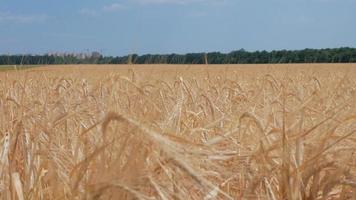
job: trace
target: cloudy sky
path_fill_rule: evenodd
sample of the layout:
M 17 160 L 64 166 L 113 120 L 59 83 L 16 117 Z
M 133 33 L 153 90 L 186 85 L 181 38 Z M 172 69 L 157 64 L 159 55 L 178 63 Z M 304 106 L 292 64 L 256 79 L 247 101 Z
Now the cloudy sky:
M 0 0 L 0 54 L 11 53 L 43 53 L 57 51 L 78 51 L 97 50 L 106 55 L 124 55 L 130 53 L 177 53 L 218 51 L 225 52 L 242 48 L 250 50 L 294 49 L 338 47 L 345 46 L 356 47 L 356 0 L 63 0 L 59 1 L 41 0 Z

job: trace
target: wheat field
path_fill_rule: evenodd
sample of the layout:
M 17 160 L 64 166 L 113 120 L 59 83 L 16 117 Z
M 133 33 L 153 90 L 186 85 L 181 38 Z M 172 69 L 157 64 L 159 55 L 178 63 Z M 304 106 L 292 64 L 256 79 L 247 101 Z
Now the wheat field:
M 18 71 L 0 71 L 0 199 L 109 199 L 176 200 L 199 199 L 208 200 L 231 199 L 302 200 L 356 199 L 356 77 L 356 64 L 288 64 L 284 65 L 128 65 L 114 66 L 107 65 L 71 66 L 47 66 Z

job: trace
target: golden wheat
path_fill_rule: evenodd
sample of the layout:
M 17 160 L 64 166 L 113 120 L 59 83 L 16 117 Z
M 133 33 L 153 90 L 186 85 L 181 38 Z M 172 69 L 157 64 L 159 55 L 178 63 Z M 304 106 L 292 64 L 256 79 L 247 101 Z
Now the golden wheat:
M 231 199 L 294 199 L 298 200 L 337 199 L 356 199 L 356 83 L 354 65 L 320 65 L 298 65 L 194 66 L 78 66 L 44 67 L 27 70 L 0 73 L 0 199 L 163 199 L 202 199 L 206 200 Z

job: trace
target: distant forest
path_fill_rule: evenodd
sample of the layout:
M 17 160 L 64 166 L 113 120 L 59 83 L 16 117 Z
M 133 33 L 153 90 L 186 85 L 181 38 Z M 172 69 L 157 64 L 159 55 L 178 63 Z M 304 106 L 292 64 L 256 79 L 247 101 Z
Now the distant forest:
M 250 52 L 243 49 L 226 53 L 215 52 L 205 53 L 190 53 L 182 55 L 180 54 L 167 54 L 163 55 L 159 54 L 152 54 L 140 55 L 134 54 L 126 56 L 118 57 L 97 55 L 89 57 L 82 58 L 72 55 L 59 56 L 57 55 L 0 55 L 0 65 L 32 65 L 55 64 L 256 64 L 279 63 L 356 63 L 356 48 L 342 47 L 344 48 L 312 49 L 296 50 L 256 51 Z

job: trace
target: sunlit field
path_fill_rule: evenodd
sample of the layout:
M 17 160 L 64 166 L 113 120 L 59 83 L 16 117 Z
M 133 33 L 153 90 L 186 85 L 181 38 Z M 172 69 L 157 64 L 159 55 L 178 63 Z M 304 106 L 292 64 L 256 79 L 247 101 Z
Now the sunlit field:
M 281 65 L 131 65 L 46 66 L 22 70 L 0 71 L 0 198 L 5 200 L 12 199 L 142 199 L 181 200 L 194 199 L 213 200 L 224 199 L 299 200 L 356 199 L 356 77 L 356 64 L 289 64 Z

